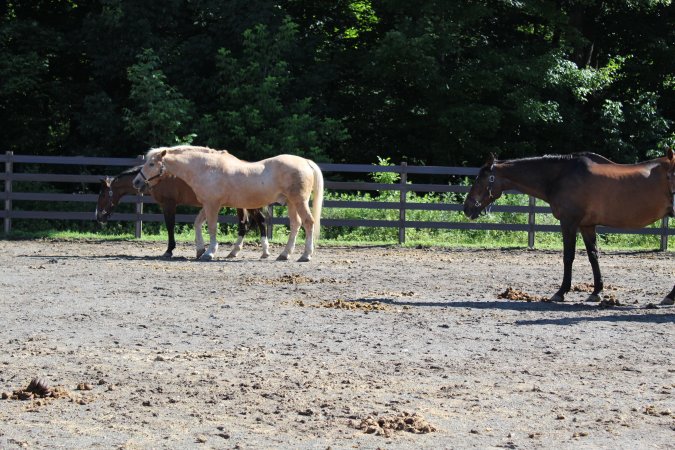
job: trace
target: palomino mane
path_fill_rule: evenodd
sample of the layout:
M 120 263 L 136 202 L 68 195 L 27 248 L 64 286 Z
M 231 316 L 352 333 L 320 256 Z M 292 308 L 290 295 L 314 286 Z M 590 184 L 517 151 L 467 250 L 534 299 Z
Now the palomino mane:
M 160 152 L 165 151 L 172 153 L 178 154 L 187 152 L 212 153 L 229 153 L 225 150 L 218 150 L 212 149 L 208 147 L 199 146 L 183 145 L 171 147 L 164 147 L 154 148 L 148 151 L 146 155 L 146 159 L 149 159 L 153 156 Z

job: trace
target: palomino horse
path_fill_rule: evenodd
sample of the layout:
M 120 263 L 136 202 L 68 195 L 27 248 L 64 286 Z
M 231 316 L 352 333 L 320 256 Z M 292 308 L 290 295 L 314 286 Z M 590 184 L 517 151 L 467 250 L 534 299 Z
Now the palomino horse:
M 225 151 L 219 151 L 204 147 L 184 146 L 149 150 L 147 160 L 134 182 L 134 186 L 139 188 L 144 184 L 160 179 L 165 173 L 180 177 L 191 187 L 204 210 L 210 236 L 210 245 L 201 259 L 212 260 L 218 247 L 216 236 L 216 225 L 217 213 L 221 206 L 241 208 L 258 208 L 274 203 L 287 204 L 290 223 L 289 241 L 277 259 L 286 261 L 294 250 L 297 234 L 301 224 L 305 230 L 306 239 L 305 250 L 299 261 L 310 261 L 314 250 L 314 240 L 318 238 L 323 195 L 323 176 L 320 169 L 313 161 L 293 155 L 281 155 L 256 162 L 245 162 Z M 309 199 L 313 192 L 313 204 L 310 213 Z
M 668 148 L 666 156 L 648 161 L 630 165 L 616 164 L 601 156 L 592 153 L 558 156 L 548 156 L 499 161 L 492 156 L 481 169 L 464 203 L 464 212 L 470 219 L 476 219 L 484 208 L 500 197 L 504 190 L 514 189 L 548 202 L 555 218 L 561 222 L 564 250 L 564 273 L 561 287 L 549 301 L 562 301 L 571 287 L 572 264 L 575 256 L 576 235 L 579 230 L 583 238 L 594 276 L 594 289 L 587 301 L 599 301 L 603 283 L 598 261 L 598 252 L 596 240 L 596 225 L 602 225 L 620 228 L 638 228 L 643 227 L 667 215 L 673 216 L 675 187 L 674 178 L 675 161 L 672 150 Z M 673 304 L 675 288 L 664 299 L 662 304 Z
M 175 237 L 175 226 L 176 206 L 182 205 L 202 207 L 194 193 L 187 184 L 177 177 L 163 177 L 163 179 L 152 187 L 149 192 L 162 209 L 168 234 L 168 247 L 163 257 L 170 258 L 176 246 Z M 134 194 L 138 192 L 133 186 L 133 180 L 138 174 L 142 166 L 138 166 L 127 170 L 114 177 L 107 177 L 101 180 L 101 190 L 99 194 L 96 210 L 96 220 L 100 223 L 106 223 L 123 196 Z M 237 209 L 238 223 L 238 238 L 228 258 L 236 257 L 242 246 L 244 237 L 254 222 L 260 230 L 263 253 L 260 258 L 267 258 L 269 254 L 269 249 L 264 215 L 260 209 L 251 210 Z M 205 250 L 203 246 L 196 251 L 199 258 Z M 201 234 L 201 227 L 195 230 L 195 234 Z M 199 215 L 203 217 L 204 212 L 200 211 Z M 149 193 L 143 189 L 143 193 Z

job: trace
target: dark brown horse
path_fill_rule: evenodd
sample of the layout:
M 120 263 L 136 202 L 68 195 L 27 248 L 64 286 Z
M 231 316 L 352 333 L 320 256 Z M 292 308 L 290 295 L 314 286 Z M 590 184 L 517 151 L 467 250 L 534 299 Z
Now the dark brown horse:
M 583 238 L 594 276 L 594 290 L 587 300 L 599 301 L 603 283 L 598 261 L 598 252 L 596 238 L 596 225 L 602 225 L 620 228 L 641 228 L 667 215 L 673 216 L 675 186 L 674 179 L 675 160 L 672 149 L 668 149 L 666 156 L 648 161 L 630 165 L 616 164 L 599 155 L 591 153 L 559 156 L 549 156 L 499 161 L 492 156 L 481 169 L 464 203 L 464 212 L 470 219 L 476 219 L 484 208 L 500 197 L 503 191 L 514 189 L 550 203 L 553 216 L 560 221 L 563 236 L 564 256 L 564 274 L 561 288 L 551 297 L 550 301 L 562 301 L 571 287 L 572 266 L 575 255 L 576 235 L 579 230 Z M 664 299 L 662 304 L 673 304 L 675 288 Z
M 145 194 L 149 193 L 162 209 L 169 238 L 167 249 L 163 256 L 170 257 L 176 246 L 175 237 L 175 219 L 177 206 L 181 205 L 201 207 L 192 189 L 180 179 L 175 177 L 165 177 L 150 189 L 146 184 L 141 191 Z M 107 177 L 101 180 L 101 190 L 99 194 L 96 211 L 96 221 L 105 224 L 122 197 L 126 195 L 134 195 L 139 192 L 133 186 L 133 180 L 138 174 L 142 166 L 138 166 L 125 171 L 115 177 Z M 238 223 L 238 239 L 228 257 L 236 257 L 242 246 L 244 237 L 253 224 L 257 225 L 260 232 L 263 251 L 261 258 L 267 258 L 269 254 L 265 217 L 260 209 L 247 210 L 243 209 L 237 209 Z M 202 248 L 197 250 L 197 258 L 206 250 Z M 203 216 L 204 212 L 200 211 L 198 219 Z M 201 234 L 201 229 L 194 231 Z

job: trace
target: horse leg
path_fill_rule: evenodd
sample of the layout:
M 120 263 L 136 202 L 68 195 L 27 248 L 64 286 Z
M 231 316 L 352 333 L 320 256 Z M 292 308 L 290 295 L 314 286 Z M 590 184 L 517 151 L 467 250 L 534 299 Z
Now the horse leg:
M 162 208 L 166 227 L 168 234 L 168 246 L 166 251 L 163 255 L 164 258 L 172 258 L 172 253 L 176 246 L 175 235 L 175 224 L 176 206 L 173 202 L 168 204 L 165 204 Z
M 599 302 L 601 299 L 600 294 L 603 289 L 603 282 L 599 264 L 599 257 L 597 245 L 597 238 L 595 226 L 589 226 L 580 228 L 581 233 L 584 241 L 590 263 L 592 268 L 594 280 L 594 289 L 587 299 L 586 302 Z
M 202 233 L 202 227 L 205 220 L 205 215 L 203 207 L 199 212 L 195 219 L 194 226 L 195 237 L 196 257 L 198 260 L 205 252 L 205 246 Z
M 210 205 L 203 205 L 203 210 L 206 218 L 210 239 L 210 244 L 200 259 L 208 261 L 213 260 L 218 248 L 217 236 L 218 224 L 218 213 L 220 208 L 219 205 L 214 207 Z
M 572 267 L 575 256 L 576 244 L 576 232 L 577 228 L 576 224 L 565 223 L 561 222 L 562 233 L 563 237 L 563 244 L 564 250 L 563 255 L 564 271 L 562 284 L 560 289 L 548 300 L 552 302 L 563 302 L 565 294 L 571 289 L 571 281 Z
M 238 237 L 231 251 L 227 256 L 227 258 L 235 258 L 241 250 L 243 246 L 243 241 L 247 231 L 246 223 L 247 217 L 246 211 L 242 209 L 237 209 L 238 229 Z
M 298 262 L 306 262 L 310 261 L 313 254 L 314 248 L 313 242 L 314 220 L 310 211 L 308 203 L 302 203 L 298 211 L 300 216 L 302 220 L 302 225 L 305 231 L 305 249 L 303 255 L 299 258 Z
M 260 209 L 256 209 L 253 214 L 252 218 L 257 225 L 260 233 L 261 239 L 261 244 L 263 252 L 261 256 L 261 260 L 267 258 L 270 256 L 268 239 L 267 235 L 266 218 L 262 213 Z
M 290 229 L 289 238 L 286 246 L 282 252 L 278 257 L 277 260 L 288 260 L 289 256 L 293 253 L 297 236 L 301 223 L 300 217 L 294 204 L 290 202 L 288 204 L 288 212 L 290 225 Z
M 662 300 L 660 304 L 663 305 L 671 305 L 675 304 L 675 286 L 674 286 L 672 291 Z

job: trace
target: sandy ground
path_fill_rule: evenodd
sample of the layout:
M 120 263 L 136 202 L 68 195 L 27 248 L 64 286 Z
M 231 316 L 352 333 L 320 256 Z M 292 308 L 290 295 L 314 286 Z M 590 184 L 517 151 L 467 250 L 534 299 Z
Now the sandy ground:
M 675 307 L 654 307 L 673 286 L 673 253 L 602 253 L 601 262 L 609 294 L 623 306 L 607 308 L 581 303 L 586 292 L 570 292 L 564 305 L 497 298 L 508 286 L 532 296 L 550 296 L 560 283 L 562 263 L 560 251 L 407 249 L 395 247 L 320 248 L 311 263 L 258 260 L 259 249 L 249 243 L 237 260 L 193 261 L 191 246 L 180 245 L 173 260 L 161 260 L 164 243 L 116 242 L 0 241 L 0 390 L 7 398 L 0 401 L 0 448 L 410 448 L 609 448 L 613 449 L 674 448 L 675 437 Z M 54 397 L 18 400 L 33 378 L 40 378 Z M 586 256 L 578 253 L 573 280 L 578 285 L 592 281 Z M 223 258 L 229 249 L 222 245 L 219 255 Z

